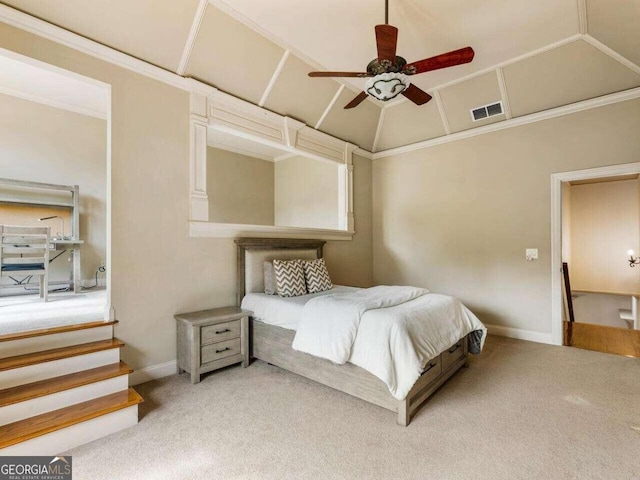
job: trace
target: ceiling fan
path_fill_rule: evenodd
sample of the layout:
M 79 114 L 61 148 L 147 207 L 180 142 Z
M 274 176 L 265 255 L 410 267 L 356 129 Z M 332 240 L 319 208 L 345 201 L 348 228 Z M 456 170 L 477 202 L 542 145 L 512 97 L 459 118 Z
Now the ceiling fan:
M 388 24 L 388 0 L 385 0 L 385 24 L 375 26 L 376 39 L 378 56 L 367 65 L 366 72 L 334 72 L 318 71 L 309 73 L 309 77 L 355 77 L 368 78 L 363 91 L 343 108 L 348 109 L 356 107 L 369 95 L 381 101 L 388 101 L 401 94 L 417 105 L 422 105 L 430 101 L 432 97 L 421 89 L 410 83 L 409 76 L 471 62 L 474 57 L 474 51 L 471 47 L 467 47 L 442 54 L 408 64 L 404 58 L 396 55 L 398 29 Z

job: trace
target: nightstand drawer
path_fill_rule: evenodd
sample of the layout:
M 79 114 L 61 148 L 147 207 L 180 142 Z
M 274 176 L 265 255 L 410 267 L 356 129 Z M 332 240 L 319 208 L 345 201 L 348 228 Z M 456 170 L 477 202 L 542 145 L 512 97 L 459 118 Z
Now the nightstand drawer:
M 241 354 L 241 340 L 239 338 L 212 344 L 207 346 L 203 346 L 201 350 L 201 363 L 203 364 L 231 356 Z
M 204 327 L 201 328 L 201 345 L 208 345 L 208 344 L 220 342 L 241 337 L 240 336 L 241 330 L 240 319 L 228 322 Z
M 448 368 L 465 355 L 465 350 L 464 345 L 465 339 L 461 339 L 449 348 L 442 353 L 442 367 L 443 371 Z

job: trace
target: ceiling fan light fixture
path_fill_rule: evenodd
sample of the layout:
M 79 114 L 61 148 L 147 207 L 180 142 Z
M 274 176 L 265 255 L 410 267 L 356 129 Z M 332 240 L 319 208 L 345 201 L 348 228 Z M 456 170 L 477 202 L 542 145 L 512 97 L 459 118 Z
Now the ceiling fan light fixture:
M 395 98 L 407 89 L 410 85 L 409 77 L 403 73 L 397 72 L 388 72 L 369 78 L 365 83 L 365 90 L 367 94 L 381 101 L 388 101 Z

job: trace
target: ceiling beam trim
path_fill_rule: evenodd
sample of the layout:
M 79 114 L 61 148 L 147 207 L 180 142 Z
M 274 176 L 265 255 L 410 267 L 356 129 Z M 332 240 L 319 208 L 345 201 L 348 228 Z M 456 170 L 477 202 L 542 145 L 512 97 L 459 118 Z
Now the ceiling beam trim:
M 588 24 L 587 11 L 586 0 L 577 0 L 578 15 L 579 21 L 579 33 L 584 35 L 588 33 Z
M 290 50 L 285 50 L 265 90 L 258 104 L 260 107 L 264 106 L 281 73 L 291 52 Z
M 428 148 L 481 135 L 567 115 L 613 104 L 640 98 L 640 87 L 591 99 L 531 114 L 476 128 L 455 133 L 445 136 L 371 154 L 373 159 L 379 159 Z
M 319 129 L 326 117 L 329 113 L 345 88 L 345 84 L 341 84 L 334 96 L 329 103 L 326 108 L 322 115 L 314 127 L 315 129 Z
M 0 21 L 9 25 L 70 48 L 93 57 L 129 70 L 186 91 L 191 91 L 191 84 L 183 77 L 164 69 L 148 63 L 89 39 L 36 18 L 0 3 Z
M 584 35 L 583 39 L 588 43 L 620 63 L 631 70 L 636 74 L 640 75 L 640 66 L 629 60 L 614 50 L 610 48 L 590 35 Z
M 189 61 L 190 56 L 194 46 L 201 26 L 205 15 L 208 2 L 208 0 L 200 0 L 192 24 L 177 71 L 178 75 L 184 75 Z
M 434 90 L 431 94 L 435 100 L 441 119 L 446 135 L 451 134 L 451 130 L 441 97 L 439 90 Z
M 372 147 L 372 151 L 374 152 L 378 149 L 377 148 L 378 143 L 384 120 L 386 108 L 381 108 L 380 111 L 379 117 Z
M 522 55 L 478 71 L 463 77 L 435 86 L 432 90 L 439 90 L 459 84 L 471 79 L 475 78 L 494 71 L 499 68 L 502 68 L 552 50 L 559 47 L 569 44 L 581 39 L 584 36 L 580 34 L 576 34 L 559 41 L 552 43 L 540 48 L 526 53 Z
M 511 119 L 512 115 L 506 84 L 502 67 L 496 68 L 496 72 L 500 91 L 501 92 L 502 102 L 503 107 L 506 119 Z

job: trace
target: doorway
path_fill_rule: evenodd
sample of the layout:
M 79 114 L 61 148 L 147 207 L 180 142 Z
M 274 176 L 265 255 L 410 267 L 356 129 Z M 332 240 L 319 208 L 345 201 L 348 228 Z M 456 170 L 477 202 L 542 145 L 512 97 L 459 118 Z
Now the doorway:
M 110 85 L 4 49 L 0 49 L 0 127 L 0 225 L 36 230 L 48 227 L 49 260 L 45 271 L 49 286 L 46 302 L 38 294 L 39 275 L 21 274 L 20 269 L 7 273 L 5 262 L 20 263 L 26 245 L 21 241 L 2 251 L 13 250 L 14 258 L 2 258 L 3 274 L 0 278 L 0 336 L 85 322 L 114 319 L 110 301 L 110 283 L 111 248 L 110 229 L 111 205 L 110 149 L 111 93 Z M 28 238 L 16 237 L 12 243 Z
M 640 334 L 637 303 L 640 292 L 640 270 L 628 258 L 638 250 L 640 239 L 640 164 L 625 165 L 557 174 L 552 176 L 552 202 L 553 206 L 552 231 L 552 266 L 554 270 L 553 312 L 554 341 L 559 344 L 585 349 L 640 358 Z M 559 277 L 555 275 L 559 263 L 562 273 Z M 561 339 L 556 338 L 559 330 Z

